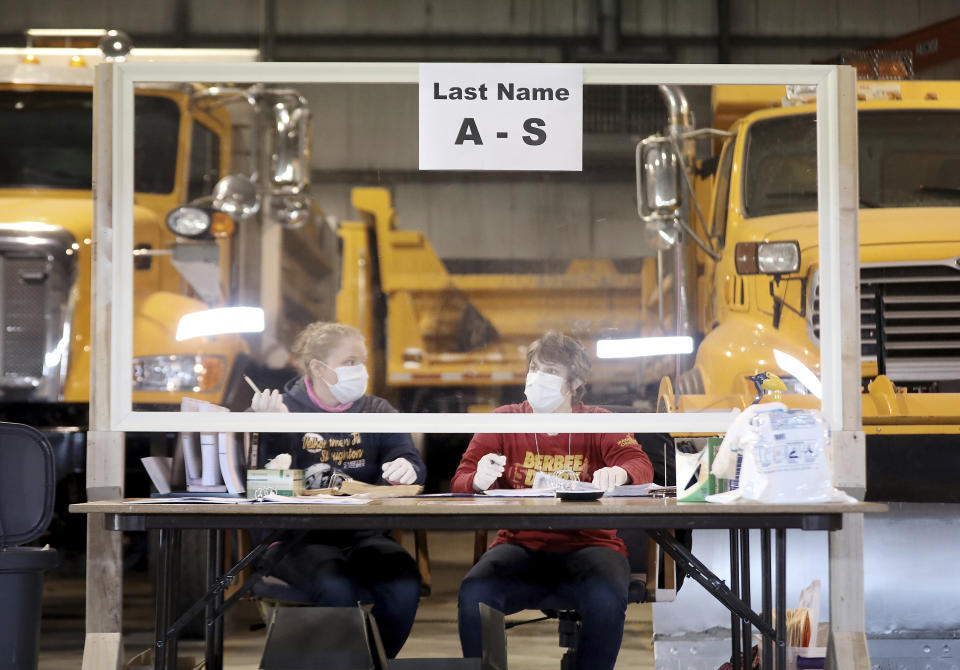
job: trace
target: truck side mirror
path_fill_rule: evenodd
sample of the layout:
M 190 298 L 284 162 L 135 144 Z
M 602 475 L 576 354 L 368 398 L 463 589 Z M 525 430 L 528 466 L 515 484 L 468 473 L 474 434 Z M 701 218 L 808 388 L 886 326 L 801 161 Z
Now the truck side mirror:
M 268 155 L 269 164 L 268 175 L 270 191 L 267 201 L 267 216 L 287 227 L 297 227 L 310 219 L 313 211 L 313 203 L 307 192 L 309 187 L 311 166 L 310 153 L 311 123 L 310 110 L 305 99 L 297 92 L 290 90 L 270 91 L 269 99 L 270 122 L 274 131 L 267 140 L 269 148 Z
M 638 143 L 636 149 L 636 167 L 638 214 L 644 222 L 671 220 L 675 218 L 679 210 L 681 193 L 680 182 L 681 177 L 679 161 L 670 141 L 659 136 L 653 136 Z
M 270 111 L 274 130 L 269 158 L 269 176 L 272 186 L 276 188 L 302 188 L 309 182 L 310 160 L 309 142 L 310 138 L 310 111 L 305 100 L 297 93 L 292 91 L 274 92 L 269 99 Z
M 235 220 L 242 220 L 256 213 L 260 205 L 259 197 L 256 186 L 250 179 L 239 175 L 228 175 L 219 180 L 213 189 L 212 198 L 212 206 L 217 210 L 225 213 Z

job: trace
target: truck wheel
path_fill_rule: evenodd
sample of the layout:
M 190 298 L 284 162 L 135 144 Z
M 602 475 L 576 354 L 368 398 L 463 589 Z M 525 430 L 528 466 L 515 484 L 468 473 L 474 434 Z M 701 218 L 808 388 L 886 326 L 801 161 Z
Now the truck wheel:
M 702 374 L 699 368 L 694 367 L 681 373 L 678 378 L 676 388 L 679 395 L 701 395 L 705 393 L 705 386 Z
M 655 410 L 659 413 L 670 413 L 676 411 L 676 396 L 674 392 L 671 378 L 668 376 L 662 378 L 660 384 L 658 392 L 657 409 Z

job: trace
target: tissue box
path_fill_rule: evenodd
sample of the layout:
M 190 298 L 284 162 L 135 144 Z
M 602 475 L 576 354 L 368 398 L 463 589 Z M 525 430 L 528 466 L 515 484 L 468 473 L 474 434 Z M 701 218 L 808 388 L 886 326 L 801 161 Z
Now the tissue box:
M 300 469 L 279 470 L 271 469 L 249 469 L 247 473 L 246 492 L 248 498 L 257 498 L 263 495 L 274 493 L 287 496 L 302 495 L 304 490 L 303 481 L 304 470 Z

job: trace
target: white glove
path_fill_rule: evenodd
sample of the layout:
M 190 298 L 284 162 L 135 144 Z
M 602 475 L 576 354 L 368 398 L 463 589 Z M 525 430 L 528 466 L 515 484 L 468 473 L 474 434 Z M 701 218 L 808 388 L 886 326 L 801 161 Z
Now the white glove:
M 594 472 L 592 483 L 594 486 L 605 491 L 611 491 L 616 487 L 627 483 L 628 477 L 626 470 L 618 466 L 603 467 Z
M 264 389 L 266 390 L 254 393 L 251 404 L 251 409 L 256 412 L 276 412 L 287 413 L 289 411 L 282 399 L 280 390 L 275 390 Z
M 476 472 L 473 481 L 473 487 L 477 492 L 487 490 L 503 473 L 506 462 L 506 456 L 501 454 L 489 453 L 479 459 Z
M 292 456 L 288 453 L 282 453 L 270 460 L 264 465 L 264 469 L 289 470 L 292 463 Z
M 411 484 L 415 482 L 417 478 L 417 474 L 415 468 L 407 459 L 401 457 L 392 461 L 383 463 L 382 468 L 382 478 L 392 484 Z

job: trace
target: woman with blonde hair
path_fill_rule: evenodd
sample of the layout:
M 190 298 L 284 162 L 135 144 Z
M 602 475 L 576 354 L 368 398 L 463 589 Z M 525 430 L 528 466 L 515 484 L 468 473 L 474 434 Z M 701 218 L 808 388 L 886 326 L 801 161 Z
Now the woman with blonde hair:
M 312 531 L 276 565 L 271 573 L 303 593 L 314 606 L 355 606 L 358 601 L 372 603 L 387 655 L 395 658 L 411 630 L 419 601 L 420 578 L 415 559 L 384 531 Z M 297 336 L 292 349 L 303 375 L 290 381 L 283 390 L 265 390 L 255 394 L 250 409 L 263 412 L 311 412 L 315 413 L 396 412 L 386 400 L 367 394 L 366 345 L 363 336 L 355 328 L 337 323 L 319 322 L 310 325 Z M 427 470 L 408 433 L 327 433 L 320 428 L 319 432 L 262 434 L 258 460 L 260 466 L 280 454 L 290 454 L 293 468 L 305 469 L 307 488 L 325 488 L 338 478 L 346 477 L 373 484 L 422 484 Z

